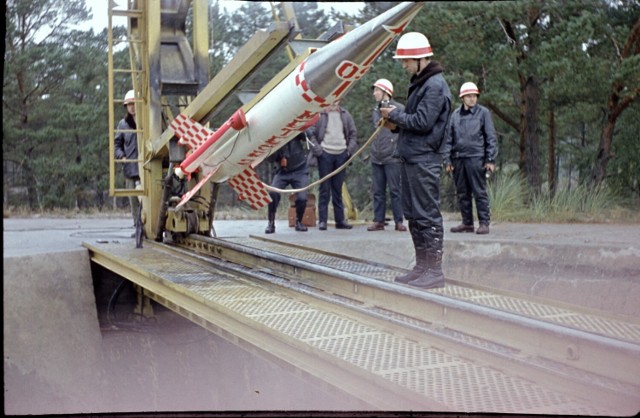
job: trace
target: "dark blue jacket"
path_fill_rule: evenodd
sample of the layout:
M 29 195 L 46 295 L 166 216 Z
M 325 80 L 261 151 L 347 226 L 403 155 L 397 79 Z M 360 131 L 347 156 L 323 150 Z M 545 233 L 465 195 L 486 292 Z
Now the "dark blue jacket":
M 485 163 L 495 163 L 498 150 L 496 134 L 490 112 L 488 109 L 480 105 L 476 105 L 468 110 L 464 110 L 462 105 L 454 111 L 450 119 L 445 139 L 444 156 L 444 164 L 451 164 L 452 159 L 459 158 L 479 157 L 483 158 Z
M 304 132 L 301 132 L 295 137 L 280 148 L 272 155 L 267 160 L 276 164 L 276 173 L 289 173 L 299 171 L 307 171 L 307 160 L 308 148 L 306 136 Z M 288 159 L 286 167 L 281 167 L 281 160 L 284 158 Z
M 305 132 L 311 143 L 311 147 L 308 162 L 309 166 L 317 166 L 317 157 L 322 155 L 323 150 L 320 144 L 323 140 L 325 135 L 328 122 L 328 116 L 326 112 L 321 112 L 319 115 L 319 120 Z M 350 113 L 345 109 L 340 107 L 341 120 L 343 125 L 343 130 L 347 146 L 347 152 L 349 156 L 353 155 L 357 150 L 358 146 L 357 141 L 357 131 L 354 120 Z
M 400 163 L 397 153 L 397 142 L 398 134 L 393 132 L 387 128 L 383 127 L 371 144 L 370 147 L 371 163 L 380 165 L 394 163 Z M 376 105 L 372 112 L 372 120 L 374 128 L 377 128 L 379 120 L 382 118 L 378 105 Z M 389 104 L 403 110 L 405 106 L 392 99 Z
M 138 156 L 137 134 L 134 132 L 120 132 L 115 135 L 114 143 L 115 153 L 115 159 L 118 160 L 123 158 L 131 160 L 136 160 Z M 124 175 L 128 178 L 134 178 L 139 177 L 138 162 L 121 163 Z M 126 117 L 119 121 L 117 128 L 119 130 L 136 130 L 136 124 L 134 118 L 128 113 Z
M 407 162 L 412 163 L 428 161 L 435 161 L 442 158 L 441 154 L 444 143 L 444 137 L 451 109 L 451 93 L 448 85 L 442 74 L 443 69 L 438 63 L 433 61 L 420 73 L 412 77 L 407 100 L 404 111 L 395 108 L 389 115 L 389 120 L 397 126 L 399 131 L 398 146 L 398 154 Z

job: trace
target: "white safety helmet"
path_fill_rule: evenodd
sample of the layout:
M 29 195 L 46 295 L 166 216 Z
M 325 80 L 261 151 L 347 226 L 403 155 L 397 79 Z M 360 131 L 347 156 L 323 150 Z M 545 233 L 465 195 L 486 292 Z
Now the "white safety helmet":
M 389 80 L 385 79 L 378 79 L 372 86 L 372 87 L 376 87 L 386 93 L 391 97 L 393 96 L 393 86 L 391 82 Z
M 466 95 L 470 94 L 474 94 L 479 95 L 479 90 L 477 86 L 472 82 L 466 82 L 460 87 L 460 91 L 459 96 L 461 98 Z
M 418 32 L 410 32 L 403 35 L 399 40 L 396 48 L 396 52 L 393 58 L 398 59 L 416 58 L 429 57 L 433 55 L 432 49 L 426 36 Z
M 129 90 L 126 94 L 124 98 L 123 103 L 125 106 L 129 104 L 129 103 L 133 103 L 135 100 L 135 94 L 134 90 Z

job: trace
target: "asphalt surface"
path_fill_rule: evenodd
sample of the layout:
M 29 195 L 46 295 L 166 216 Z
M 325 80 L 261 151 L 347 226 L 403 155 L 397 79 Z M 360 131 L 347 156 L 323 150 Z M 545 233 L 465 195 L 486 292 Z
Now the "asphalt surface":
M 99 240 L 129 240 L 134 230 L 131 218 L 54 218 L 32 217 L 28 218 L 4 218 L 3 223 L 3 242 L 4 256 L 9 257 L 81 249 L 83 241 L 90 243 Z M 473 243 L 503 242 L 559 245 L 579 247 L 624 248 L 640 253 L 640 224 L 550 224 L 492 223 L 490 235 L 478 235 L 469 233 L 453 234 L 448 231 L 459 222 L 445 222 L 445 243 L 451 241 Z M 214 225 L 217 236 L 221 238 L 255 235 L 289 242 L 300 243 L 339 250 L 338 243 L 360 242 L 361 256 L 365 258 L 370 244 L 377 246 L 380 240 L 387 244 L 398 244 L 404 250 L 404 243 L 412 247 L 408 232 L 395 232 L 392 224 L 384 231 L 368 232 L 365 223 L 354 223 L 353 230 L 336 230 L 330 222 L 328 231 L 320 231 L 315 227 L 310 227 L 308 232 L 296 232 L 285 219 L 276 221 L 276 234 L 264 234 L 265 220 L 216 220 Z M 384 245 L 388 252 L 393 253 L 396 245 Z
M 443 270 L 447 279 L 553 300 L 606 312 L 640 318 L 640 239 L 640 224 L 548 224 L 492 223 L 490 235 L 448 232 L 458 221 L 445 221 Z M 266 220 L 216 220 L 214 224 L 216 235 L 220 238 L 253 236 L 295 244 L 406 269 L 412 268 L 414 261 L 414 251 L 409 233 L 394 231 L 393 224 L 384 231 L 368 232 L 366 223 L 354 223 L 353 230 L 337 230 L 331 223 L 325 232 L 311 226 L 307 232 L 296 232 L 285 219 L 276 221 L 276 234 L 265 234 Z M 51 254 L 84 250 L 83 243 L 112 242 L 130 242 L 135 250 L 133 222 L 128 217 L 114 218 L 32 218 L 4 218 L 3 242 L 5 258 Z
M 111 242 L 131 242 L 132 253 L 135 249 L 133 221 L 128 217 L 116 218 L 5 218 L 3 224 L 4 275 L 3 282 L 5 314 L 3 320 L 5 339 L 5 410 L 18 415 L 110 411 L 150 411 L 184 407 L 188 410 L 233 410 L 238 408 L 301 409 L 315 410 L 333 404 L 339 409 L 352 410 L 354 406 L 338 396 L 331 398 L 325 389 L 315 389 L 265 362 L 261 362 L 195 326 L 188 327 L 185 320 L 173 324 L 160 321 L 154 332 L 100 330 L 94 286 L 107 286 L 92 280 L 88 253 L 82 243 Z M 447 281 L 458 280 L 477 286 L 485 286 L 603 312 L 608 316 L 625 316 L 638 323 L 640 315 L 640 225 L 493 223 L 490 235 L 454 234 L 448 230 L 459 222 L 448 220 L 445 224 L 445 249 L 443 267 Z M 285 219 L 277 221 L 275 234 L 264 234 L 265 220 L 217 220 L 214 227 L 219 238 L 254 236 L 312 247 L 331 252 L 406 268 L 412 267 L 414 255 L 409 232 L 394 232 L 393 225 L 385 231 L 367 232 L 365 223 L 356 224 L 352 230 L 336 230 L 331 223 L 325 232 L 312 227 L 306 232 L 296 232 Z M 313 393 L 313 403 L 305 401 L 307 393 Z M 281 400 L 275 388 L 284 388 Z

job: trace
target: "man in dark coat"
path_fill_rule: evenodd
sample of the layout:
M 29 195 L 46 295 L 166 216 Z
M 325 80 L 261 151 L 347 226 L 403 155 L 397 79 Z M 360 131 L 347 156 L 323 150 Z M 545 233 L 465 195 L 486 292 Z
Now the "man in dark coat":
M 453 172 L 462 219 L 462 223 L 450 229 L 452 233 L 467 232 L 474 232 L 474 224 L 471 198 L 475 198 L 477 213 L 479 224 L 476 234 L 489 234 L 490 208 L 486 184 L 487 175 L 495 170 L 495 162 L 497 154 L 497 143 L 496 134 L 490 112 L 487 108 L 477 104 L 479 93 L 477 86 L 471 82 L 462 84 L 459 95 L 463 102 L 462 106 L 454 111 L 450 119 L 446 136 L 444 154 L 444 164 L 446 172 Z
M 373 222 L 366 230 L 371 231 L 380 231 L 385 229 L 387 187 L 389 190 L 390 200 L 396 231 L 407 231 L 403 223 L 403 217 L 401 195 L 401 161 L 396 152 L 397 135 L 384 126 L 370 145 L 370 151 L 373 186 Z M 388 79 L 379 79 L 372 86 L 374 99 L 377 103 L 372 112 L 372 122 L 376 128 L 381 118 L 380 107 L 393 106 L 400 109 L 404 109 L 403 105 L 392 99 L 393 93 L 393 85 Z
M 404 215 L 407 220 L 415 251 L 416 263 L 413 269 L 407 274 L 397 277 L 394 281 L 422 288 L 444 287 L 445 278 L 442 270 L 443 244 L 443 221 L 440 209 L 440 178 L 442 162 L 442 150 L 445 132 L 451 108 L 451 94 L 447 83 L 442 74 L 443 68 L 436 62 L 430 59 L 433 53 L 427 38 L 421 33 L 411 32 L 402 36 L 399 40 L 394 58 L 400 60 L 401 64 L 412 76 L 404 111 L 397 108 L 381 108 L 381 115 L 399 131 L 398 152 L 402 160 L 402 191 Z
M 279 189 L 283 189 L 290 185 L 294 189 L 302 189 L 309 185 L 309 173 L 307 163 L 307 155 L 308 147 L 305 133 L 301 132 L 295 138 L 288 142 L 267 159 L 276 164 L 276 173 L 272 182 L 273 187 Z M 307 201 L 307 191 L 297 192 L 295 201 L 296 215 L 295 231 L 307 231 L 307 227 L 302 223 Z M 264 232 L 267 234 L 275 233 L 275 219 L 277 210 L 281 197 L 280 193 L 269 191 L 269 194 L 272 200 L 268 206 L 268 225 Z
M 136 132 L 126 132 L 136 130 L 135 111 L 135 98 L 134 91 L 130 89 L 125 96 L 124 102 L 127 112 L 126 116 L 119 121 L 114 141 L 115 149 L 115 159 L 138 160 L 138 149 L 137 136 Z M 138 162 L 125 162 L 121 164 L 125 180 L 125 188 L 133 190 L 140 187 L 140 180 Z M 135 196 L 130 196 L 129 200 L 133 218 L 135 225 L 140 206 L 139 199 Z

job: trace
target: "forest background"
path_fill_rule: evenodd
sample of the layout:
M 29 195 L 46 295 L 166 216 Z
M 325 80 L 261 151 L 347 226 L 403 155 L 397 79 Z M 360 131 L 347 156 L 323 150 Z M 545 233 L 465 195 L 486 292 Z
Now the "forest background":
M 602 221 L 639 221 L 640 186 L 640 5 L 640 1 L 586 0 L 577 2 L 560 0 L 532 1 L 508 2 L 428 2 L 406 30 L 423 32 L 429 39 L 436 59 L 442 66 L 458 107 L 457 89 L 466 81 L 476 82 L 481 92 L 479 103 L 491 109 L 499 140 L 498 170 L 489 182 L 493 220 Z M 107 32 L 75 29 L 90 17 L 84 0 L 7 0 L 3 92 L 3 212 L 43 213 L 51 210 L 108 211 L 128 205 L 127 199 L 108 197 L 108 163 Z M 269 2 L 248 2 L 229 13 L 216 1 L 209 1 L 210 73 L 211 79 L 257 30 L 268 27 L 275 19 Z M 405 102 L 409 76 L 393 58 L 395 42 L 385 51 L 341 103 L 354 116 L 361 146 L 373 131 L 371 85 L 379 78 L 387 78 L 394 84 L 396 101 Z M 394 2 L 365 3 L 359 15 L 321 10 L 315 2 L 294 2 L 294 7 L 303 38 L 315 39 L 339 21 L 356 26 L 394 6 Z M 370 217 L 372 199 L 370 167 L 366 151 L 347 168 L 347 184 L 354 208 Z M 257 90 L 289 62 L 284 51 L 244 87 Z M 225 186 L 217 203 L 225 210 L 247 213 L 251 211 Z M 442 210 L 456 212 L 456 198 L 451 177 L 442 175 Z M 242 103 L 238 100 L 210 121 L 212 128 L 220 124 Z M 129 66 L 129 53 L 126 48 L 115 51 L 114 60 L 121 68 Z M 271 167 L 265 162 L 257 170 L 265 183 L 271 180 Z M 116 81 L 122 96 L 131 86 L 124 81 Z M 114 36 L 124 36 L 126 27 L 114 27 Z M 119 106 L 115 115 L 125 115 Z

